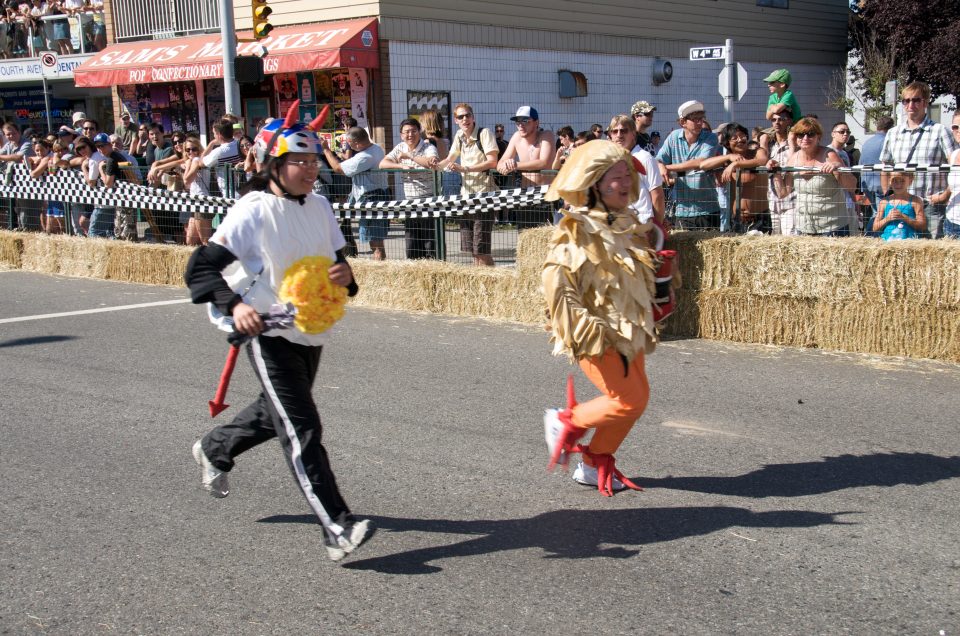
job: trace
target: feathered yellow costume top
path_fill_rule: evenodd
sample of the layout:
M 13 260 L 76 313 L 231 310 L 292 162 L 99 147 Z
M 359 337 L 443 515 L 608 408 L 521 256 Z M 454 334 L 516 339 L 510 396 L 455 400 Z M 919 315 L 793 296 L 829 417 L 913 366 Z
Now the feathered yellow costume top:
M 549 200 L 562 199 L 571 205 L 551 238 L 550 249 L 543 266 L 542 281 L 548 308 L 548 323 L 555 355 L 565 354 L 573 361 L 586 357 L 601 356 L 610 346 L 631 361 L 638 352 L 652 353 L 656 343 L 656 332 L 652 306 L 655 290 L 655 252 L 649 245 L 647 234 L 652 228 L 651 224 L 641 224 L 631 210 L 606 210 L 601 202 L 587 208 L 589 190 L 615 164 L 622 161 L 628 165 L 632 176 L 631 201 L 639 197 L 639 177 L 629 152 L 609 141 L 592 141 L 574 150 L 556 177 L 545 198 Z

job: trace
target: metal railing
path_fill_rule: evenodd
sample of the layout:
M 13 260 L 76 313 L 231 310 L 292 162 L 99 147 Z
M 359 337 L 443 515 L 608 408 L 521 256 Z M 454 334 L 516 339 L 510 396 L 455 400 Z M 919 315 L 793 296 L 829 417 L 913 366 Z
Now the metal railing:
M 219 3 L 215 0 L 163 0 L 159 2 L 151 0 L 115 0 L 112 4 L 112 13 L 116 42 L 150 39 L 163 39 L 210 32 L 219 32 L 221 23 L 220 18 Z
M 28 58 L 39 57 L 43 51 L 53 51 L 62 55 L 85 54 L 102 50 L 107 45 L 103 11 L 91 11 L 70 15 L 51 15 L 41 16 L 39 24 L 34 20 L 15 20 L 0 25 L 6 32 L 6 49 L 1 51 L 11 58 Z
M 373 198 L 374 203 L 350 205 L 351 179 L 326 171 L 316 180 L 315 191 L 327 197 L 333 204 L 353 256 L 372 259 L 375 254 L 371 239 L 382 240 L 385 257 L 390 260 L 427 258 L 460 263 L 476 263 L 486 255 L 496 266 L 514 263 L 519 232 L 555 221 L 557 205 L 542 201 L 542 195 L 527 193 L 526 203 L 505 193 L 488 204 L 459 197 L 459 186 L 446 172 L 396 170 L 378 171 L 387 177 L 388 188 Z M 788 192 L 770 187 L 771 174 L 765 169 L 742 171 L 732 183 L 699 189 L 668 187 L 667 221 L 681 229 L 724 229 L 734 233 L 797 234 L 832 236 L 939 237 L 960 225 L 943 222 L 943 216 L 960 219 L 960 193 L 946 205 L 922 206 L 928 230 L 924 231 L 919 221 L 903 221 L 904 228 L 893 228 L 902 220 L 887 217 L 896 201 L 873 190 L 844 189 L 834 175 L 826 175 L 807 169 L 789 169 L 795 181 L 809 177 L 819 180 L 812 197 L 806 183 Z M 134 208 L 136 234 L 124 238 L 153 242 L 183 243 L 191 218 L 209 232 L 215 230 L 230 204 L 224 201 L 205 212 L 185 212 L 154 204 Z M 33 197 L 0 199 L 0 227 L 43 232 L 50 202 Z M 225 165 L 217 175 L 211 171 L 208 186 L 212 197 L 237 198 L 248 177 L 243 172 Z M 85 198 L 81 203 L 64 201 L 65 215 L 59 231 L 81 234 L 80 216 L 89 216 L 94 206 Z M 183 187 L 173 174 L 166 187 Z M 843 171 L 857 174 L 869 168 L 855 167 Z M 123 234 L 119 226 L 109 236 Z M 518 185 L 510 180 L 505 188 Z

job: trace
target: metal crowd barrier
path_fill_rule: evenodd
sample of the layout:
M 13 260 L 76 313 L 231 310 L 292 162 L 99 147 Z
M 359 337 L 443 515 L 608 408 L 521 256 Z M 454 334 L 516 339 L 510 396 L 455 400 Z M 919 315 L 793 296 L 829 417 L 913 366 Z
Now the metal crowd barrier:
M 720 183 L 720 170 L 708 173 L 697 171 L 677 175 L 675 182 L 665 184 L 668 221 L 675 227 L 693 230 L 718 230 L 726 232 L 793 235 L 862 236 L 881 237 L 886 225 L 887 202 L 880 187 L 882 174 L 902 173 L 914 185 L 923 186 L 929 179 L 934 193 L 947 190 L 947 174 L 960 172 L 960 166 L 903 164 L 845 167 L 837 170 L 838 174 L 853 174 L 856 178 L 852 188 L 843 188 L 837 177 L 812 168 L 781 168 L 771 171 L 764 167 L 739 171 L 729 183 Z M 927 231 L 905 231 L 909 238 L 939 238 L 943 236 L 943 220 L 947 204 L 931 205 L 926 202 L 923 207 L 927 222 Z M 785 176 L 786 191 L 777 189 L 775 181 Z M 684 180 L 698 183 L 699 187 L 688 187 Z M 881 220 L 879 226 L 874 223 L 879 213 Z

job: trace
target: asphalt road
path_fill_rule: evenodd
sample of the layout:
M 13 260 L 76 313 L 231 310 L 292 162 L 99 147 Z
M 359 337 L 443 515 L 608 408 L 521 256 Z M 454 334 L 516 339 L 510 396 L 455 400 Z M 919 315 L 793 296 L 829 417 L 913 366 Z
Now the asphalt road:
M 651 405 L 618 454 L 618 466 L 648 489 L 607 498 L 546 469 L 541 409 L 561 403 L 567 363 L 549 355 L 546 337 L 538 328 L 352 308 L 325 353 L 315 392 L 339 483 L 356 513 L 374 518 L 380 532 L 340 567 L 326 560 L 319 532 L 274 443 L 252 450 L 238 461 L 229 498 L 215 501 L 202 491 L 189 447 L 212 423 L 206 412 L 227 347 L 197 307 L 182 303 L 10 322 L 13 318 L 182 299 L 184 290 L 0 271 L 0 538 L 0 633 L 5 634 L 933 634 L 960 634 L 960 417 L 960 366 L 925 362 L 688 340 L 664 342 L 647 362 L 653 388 Z M 226 419 L 257 393 L 252 371 L 242 362 L 231 387 Z M 593 393 L 581 377 L 580 396 Z

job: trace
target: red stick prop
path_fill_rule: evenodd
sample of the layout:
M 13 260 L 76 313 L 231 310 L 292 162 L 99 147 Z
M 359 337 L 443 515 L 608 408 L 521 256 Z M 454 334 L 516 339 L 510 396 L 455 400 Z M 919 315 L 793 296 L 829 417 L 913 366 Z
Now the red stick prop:
M 230 380 L 235 367 L 240 349 L 240 345 L 231 345 L 222 371 L 214 400 L 208 401 L 211 417 L 215 417 L 224 410 L 230 406 L 224 403 Z
M 575 396 L 574 383 L 574 379 L 573 374 L 569 374 L 567 382 L 567 410 L 571 409 L 578 404 Z

